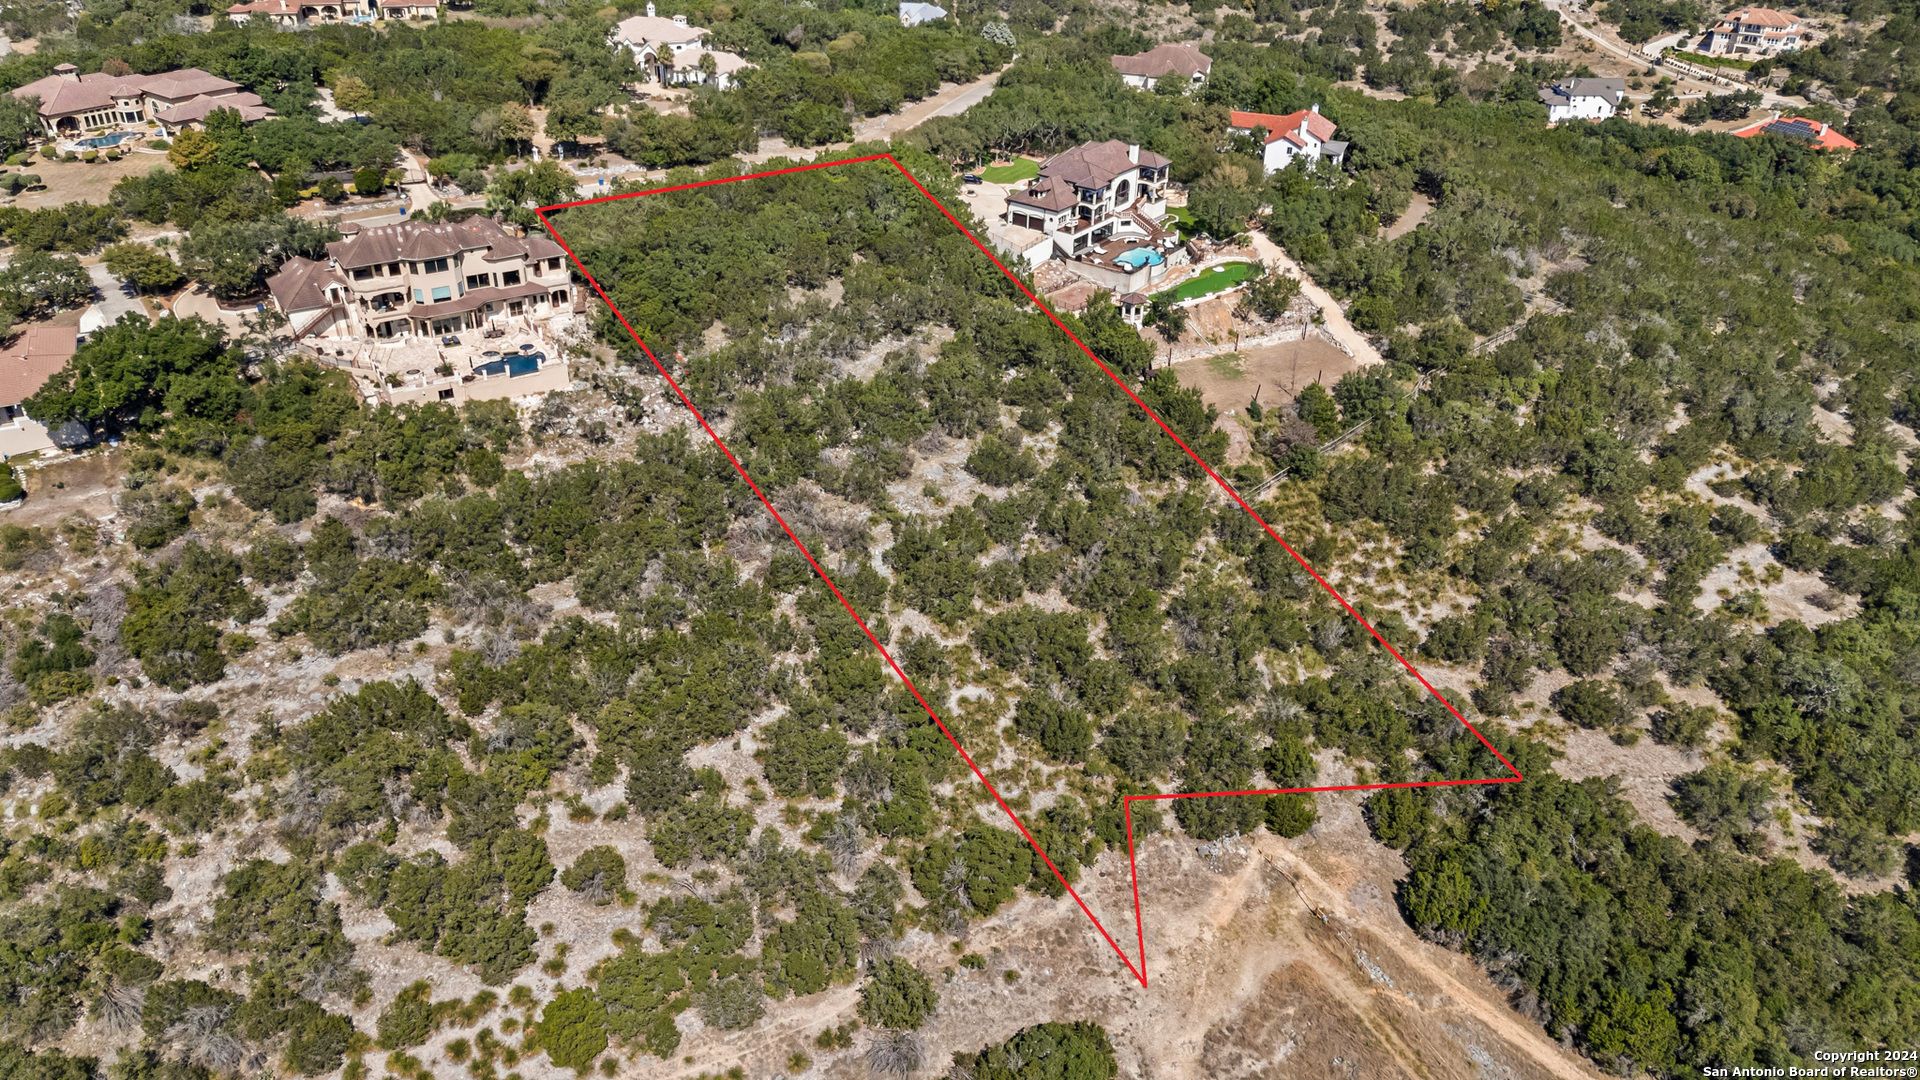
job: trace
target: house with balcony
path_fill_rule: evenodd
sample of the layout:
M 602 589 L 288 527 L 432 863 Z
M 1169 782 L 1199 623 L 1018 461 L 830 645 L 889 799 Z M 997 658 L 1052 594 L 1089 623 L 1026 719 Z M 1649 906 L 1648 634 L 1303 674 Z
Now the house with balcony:
M 80 74 L 75 64 L 61 63 L 48 76 L 13 90 L 16 99 L 37 98 L 38 114 L 46 135 L 53 138 L 74 137 L 86 132 L 143 126 L 150 122 L 165 124 L 170 132 L 200 121 L 214 109 L 233 108 L 248 122 L 276 115 L 257 95 L 243 90 L 240 84 L 193 67 L 151 75 Z
M 1333 139 L 1338 126 L 1321 114 L 1317 102 L 1310 109 L 1282 115 L 1235 111 L 1230 112 L 1229 133 L 1236 136 L 1258 137 L 1262 144 L 1263 169 L 1268 175 L 1283 170 L 1297 160 L 1304 160 L 1311 166 L 1328 159 L 1338 166 L 1343 160 L 1349 144 Z
M 439 337 L 488 328 L 488 324 L 514 319 L 537 320 L 575 309 L 576 298 L 562 247 L 542 233 L 522 234 L 486 217 L 454 223 L 405 222 L 372 228 L 343 225 L 344 239 L 328 245 L 326 260 L 293 258 L 268 281 L 275 308 L 288 316 L 294 339 L 387 342 L 411 336 Z
M 1073 273 L 1117 294 L 1141 292 L 1165 276 L 1169 268 L 1190 261 L 1184 244 L 1166 224 L 1168 217 L 1165 194 L 1170 160 L 1136 145 L 1115 140 L 1079 146 L 1048 159 L 1026 188 L 1008 193 L 1005 211 L 989 235 L 1002 250 L 1035 268 L 1050 259 L 1062 259 Z
M 563 248 L 544 233 L 526 232 L 487 217 L 445 223 L 409 222 L 370 228 L 342 225 L 343 239 L 328 245 L 326 259 L 291 259 L 267 281 L 274 307 L 289 318 L 288 332 L 303 350 L 349 369 L 371 399 L 394 402 L 461 401 L 539 393 L 568 386 L 567 364 L 550 340 L 554 326 L 582 309 L 583 298 L 573 284 Z
M 1799 16 L 1779 10 L 1759 7 L 1747 7 L 1728 12 L 1710 29 L 1693 48 L 1703 54 L 1760 58 L 1803 49 L 1810 41 L 1810 30 Z

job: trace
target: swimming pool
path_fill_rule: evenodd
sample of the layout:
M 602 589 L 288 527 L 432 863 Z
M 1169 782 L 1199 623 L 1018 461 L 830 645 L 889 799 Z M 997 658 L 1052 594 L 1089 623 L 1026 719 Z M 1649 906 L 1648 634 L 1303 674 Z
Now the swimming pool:
M 478 365 L 473 369 L 474 374 L 486 377 L 501 375 L 518 376 L 536 372 L 545 358 L 543 352 L 513 355 Z
M 135 138 L 140 133 L 132 132 L 118 133 L 79 140 L 79 146 L 94 149 L 101 149 L 116 146 L 121 142 Z
M 1160 265 L 1164 263 L 1164 258 L 1157 252 L 1145 247 L 1132 249 L 1115 257 L 1115 262 L 1129 270 L 1137 270 L 1144 266 L 1151 265 Z

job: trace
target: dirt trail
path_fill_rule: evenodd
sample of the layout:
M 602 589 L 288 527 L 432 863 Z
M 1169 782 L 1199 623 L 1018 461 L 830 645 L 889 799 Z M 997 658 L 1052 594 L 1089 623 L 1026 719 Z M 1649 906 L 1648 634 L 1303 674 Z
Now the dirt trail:
M 1263 835 L 1258 846 L 1262 855 L 1293 878 L 1307 902 L 1328 919 L 1330 928 L 1342 921 L 1371 930 L 1393 948 L 1391 961 L 1408 968 L 1439 991 L 1439 1003 L 1420 1006 L 1420 1012 L 1431 1014 L 1441 1007 L 1467 1014 L 1503 1039 L 1511 1048 L 1524 1053 L 1550 1076 L 1604 1076 L 1587 1062 L 1549 1038 L 1542 1028 L 1524 1019 L 1504 1003 L 1486 1000 L 1491 986 L 1484 976 L 1474 972 L 1476 985 L 1470 985 L 1449 969 L 1467 960 L 1420 940 L 1389 906 L 1390 915 L 1383 919 L 1378 909 L 1366 913 L 1356 912 L 1346 897 L 1306 860 L 1287 851 L 1285 841 Z M 1436 962 L 1435 954 L 1446 956 L 1450 963 Z
M 1348 351 L 1360 365 L 1366 366 L 1384 363 L 1384 359 L 1368 339 L 1350 324 L 1338 302 L 1299 267 L 1289 254 L 1258 230 L 1248 234 L 1262 262 L 1270 268 L 1276 268 L 1300 280 L 1303 294 L 1312 301 L 1322 314 L 1326 331 Z

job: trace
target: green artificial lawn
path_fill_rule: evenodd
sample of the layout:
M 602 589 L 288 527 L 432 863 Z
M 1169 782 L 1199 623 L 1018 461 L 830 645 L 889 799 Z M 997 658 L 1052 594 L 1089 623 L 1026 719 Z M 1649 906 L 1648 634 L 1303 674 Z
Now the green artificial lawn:
M 1253 274 L 1255 268 L 1253 263 L 1231 263 L 1217 270 L 1211 269 L 1171 290 L 1164 290 L 1153 295 L 1152 300 L 1171 294 L 1173 301 L 1184 301 L 1224 290 L 1245 280 Z
M 980 169 L 979 175 L 988 182 L 1005 184 L 1036 178 L 1039 173 L 1039 163 L 1030 159 L 1016 158 L 1011 164 Z

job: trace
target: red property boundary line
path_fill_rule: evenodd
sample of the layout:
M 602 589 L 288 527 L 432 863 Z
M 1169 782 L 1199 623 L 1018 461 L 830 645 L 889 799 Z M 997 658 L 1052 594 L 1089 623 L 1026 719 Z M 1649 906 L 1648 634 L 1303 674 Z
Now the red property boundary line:
M 1131 814 L 1132 802 L 1243 795 L 1265 795 L 1514 783 L 1524 780 L 1521 772 L 1296 551 L 1096 355 L 905 167 L 890 154 L 880 154 L 569 202 L 538 208 L 536 214 L 578 269 L 795 546 L 979 780 L 1144 989 L 1147 985 L 1145 940 Z M 1441 702 L 1512 775 L 1495 778 L 1126 796 L 1123 801 L 1139 959 L 1137 967 L 1035 840 L 1028 829 L 842 593 L 648 345 L 638 335 L 547 217 L 549 212 L 643 196 L 878 161 L 892 165 L 967 238 L 1178 446 L 1357 622 L 1437 700 Z

